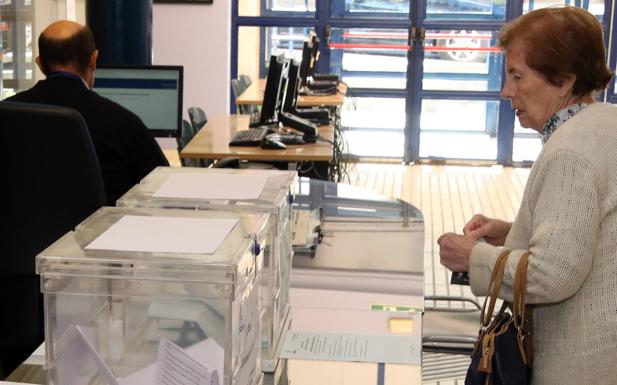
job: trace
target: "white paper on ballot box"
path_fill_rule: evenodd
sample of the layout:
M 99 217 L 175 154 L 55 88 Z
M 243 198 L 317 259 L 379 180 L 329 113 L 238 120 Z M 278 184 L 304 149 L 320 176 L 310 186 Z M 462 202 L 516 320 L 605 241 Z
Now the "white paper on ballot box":
M 213 174 L 191 173 L 181 173 L 177 174 L 172 174 L 159 188 L 153 195 L 154 197 L 167 198 L 204 199 L 250 200 L 259 198 L 268 179 L 268 175 L 232 174 Z
M 86 249 L 121 251 L 209 254 L 213 254 L 237 223 L 238 219 L 172 217 L 140 216 L 126 215 L 111 226 L 102 234 L 88 245 Z M 207 238 L 203 234 L 208 234 Z

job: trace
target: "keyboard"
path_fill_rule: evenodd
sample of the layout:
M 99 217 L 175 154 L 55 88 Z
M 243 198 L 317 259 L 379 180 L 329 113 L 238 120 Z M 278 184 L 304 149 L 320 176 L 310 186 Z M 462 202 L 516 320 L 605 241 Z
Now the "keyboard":
M 308 88 L 315 90 L 326 89 L 335 88 L 337 87 L 337 83 L 332 81 L 322 80 L 318 81 L 312 81 L 308 82 Z
M 253 128 L 248 130 L 244 130 L 236 132 L 229 143 L 229 146 L 260 146 L 266 136 L 273 132 L 268 128 L 263 127 L 261 128 Z
M 318 81 L 329 81 L 338 82 L 339 80 L 339 76 L 335 74 L 313 74 L 312 76 L 313 80 Z

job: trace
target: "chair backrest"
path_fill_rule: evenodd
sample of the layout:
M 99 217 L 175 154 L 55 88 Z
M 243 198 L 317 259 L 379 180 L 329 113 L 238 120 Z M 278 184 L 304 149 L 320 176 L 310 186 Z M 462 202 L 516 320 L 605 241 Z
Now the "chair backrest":
M 181 135 L 177 140 L 178 147 L 178 151 L 181 151 L 190 141 L 194 136 L 195 135 L 195 131 L 191 123 L 183 118 L 182 124 L 182 128 Z
M 250 76 L 245 74 L 242 74 L 238 76 L 239 81 L 241 81 L 243 86 L 243 88 L 242 92 L 243 92 L 252 85 L 252 80 Z M 257 105 L 242 105 L 240 109 L 242 110 L 241 113 L 246 114 L 251 114 L 256 113 L 259 111 Z
M 237 77 L 244 83 L 245 89 L 249 87 L 252 83 L 252 80 L 250 76 L 245 74 L 242 74 Z
M 238 98 L 246 89 L 247 87 L 243 80 L 239 79 L 233 79 L 231 80 L 232 92 L 234 96 L 234 100 Z M 237 111 L 241 114 L 245 114 L 249 113 L 248 109 L 243 105 L 237 105 Z
M 194 106 L 188 108 L 189 117 L 195 133 L 199 131 L 207 122 L 207 117 L 204 110 L 199 107 Z
M 196 133 L 191 123 L 186 120 L 183 120 L 182 130 L 181 137 L 177 139 L 178 149 L 178 153 L 180 157 L 180 162 L 183 167 L 202 167 L 200 160 L 196 159 L 181 158 L 180 153 L 184 148 L 193 138 Z
M 64 108 L 33 104 L 0 102 L 0 143 L 5 144 L 0 152 L 0 161 L 3 166 L 0 213 L 0 300 L 4 316 L 0 318 L 0 379 L 5 377 L 37 348 L 44 339 L 43 304 L 38 278 L 35 272 L 35 256 L 45 248 L 76 226 L 106 202 L 104 186 L 98 161 L 86 123 L 77 111 Z

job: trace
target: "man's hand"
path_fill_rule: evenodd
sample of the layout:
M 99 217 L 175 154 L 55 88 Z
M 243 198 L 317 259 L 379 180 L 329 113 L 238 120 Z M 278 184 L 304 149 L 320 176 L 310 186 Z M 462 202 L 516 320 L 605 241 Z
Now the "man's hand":
M 440 247 L 440 258 L 441 264 L 454 272 L 465 272 L 469 271 L 469 259 L 472 249 L 477 242 L 477 240 L 467 235 L 460 235 L 452 233 L 446 233 L 439 237 L 437 242 Z
M 477 240 L 483 237 L 486 242 L 495 246 L 503 246 L 512 225 L 510 222 L 500 220 L 486 217 L 480 214 L 476 214 L 472 218 L 464 227 L 463 232 L 465 235 Z

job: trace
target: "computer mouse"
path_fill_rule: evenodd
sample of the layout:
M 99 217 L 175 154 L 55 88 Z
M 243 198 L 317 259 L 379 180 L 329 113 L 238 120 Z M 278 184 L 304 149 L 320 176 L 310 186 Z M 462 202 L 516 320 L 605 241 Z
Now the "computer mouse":
M 261 146 L 262 149 L 286 149 L 287 147 L 285 144 L 279 141 L 275 140 L 271 140 L 266 138 L 262 143 Z

